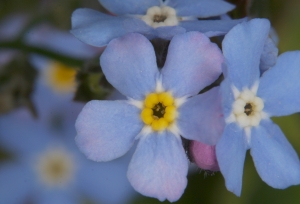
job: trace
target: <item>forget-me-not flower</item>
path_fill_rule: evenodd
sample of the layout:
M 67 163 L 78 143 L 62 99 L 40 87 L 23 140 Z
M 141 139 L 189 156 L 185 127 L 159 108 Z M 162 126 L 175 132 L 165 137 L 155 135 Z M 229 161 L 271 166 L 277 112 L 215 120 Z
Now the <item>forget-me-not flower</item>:
M 212 36 L 222 35 L 226 33 L 235 25 L 242 20 L 198 20 L 198 18 L 204 18 L 222 15 L 234 9 L 234 5 L 230 4 L 223 0 L 142 0 L 126 0 L 122 1 L 114 0 L 99 0 L 104 7 L 117 16 L 112 16 L 93 10 L 85 8 L 76 10 L 72 16 L 72 28 L 71 32 L 79 39 L 88 44 L 95 46 L 105 46 L 110 40 L 133 32 L 142 34 L 150 39 L 155 38 L 161 38 L 170 40 L 174 35 L 190 31 L 198 31 L 206 34 Z
M 278 57 L 276 65 L 271 68 L 260 77 L 259 63 L 262 52 L 269 33 L 270 25 L 269 21 L 265 19 L 255 19 L 248 22 L 236 26 L 226 35 L 223 44 L 223 52 L 227 67 L 224 71 L 225 79 L 221 85 L 223 101 L 223 108 L 226 125 L 222 136 L 216 147 L 217 159 L 219 164 L 220 170 L 224 176 L 227 189 L 239 196 L 241 192 L 243 168 L 246 152 L 249 148 L 253 159 L 256 169 L 262 180 L 272 187 L 282 189 L 292 185 L 296 185 L 300 183 L 300 165 L 298 156 L 278 126 L 271 121 L 270 117 L 288 115 L 300 111 L 300 85 L 298 77 L 300 76 L 300 52 L 298 51 L 283 53 Z
M 125 96 L 127 96 L 128 100 L 109 101 L 90 101 L 83 109 L 76 122 L 76 128 L 77 132 L 76 141 L 82 152 L 90 159 L 96 161 L 109 161 L 124 155 L 132 146 L 135 140 L 139 139 L 137 147 L 128 168 L 127 177 L 134 188 L 142 194 L 162 200 L 176 201 L 180 198 L 187 184 L 188 161 L 182 143 L 180 136 L 190 139 L 201 141 L 212 145 L 216 143 L 218 134 L 217 127 L 213 129 L 215 117 L 214 109 L 217 104 L 213 102 L 218 98 L 218 87 L 203 94 L 195 96 L 202 89 L 216 80 L 220 76 L 223 57 L 218 47 L 202 34 L 195 31 L 175 36 L 169 45 L 168 54 L 164 67 L 160 71 L 157 66 L 155 52 L 149 40 L 140 34 L 132 33 L 111 41 L 101 56 L 101 67 L 108 81 Z M 200 121 L 199 117 L 205 119 Z

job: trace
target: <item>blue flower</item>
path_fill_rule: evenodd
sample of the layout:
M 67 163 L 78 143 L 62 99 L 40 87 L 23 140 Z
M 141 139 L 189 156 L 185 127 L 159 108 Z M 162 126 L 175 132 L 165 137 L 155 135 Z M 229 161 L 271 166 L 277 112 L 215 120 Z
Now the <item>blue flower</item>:
M 298 77 L 300 76 L 300 52 L 298 51 L 283 53 L 278 57 L 276 65 L 271 68 L 260 77 L 259 63 L 262 52 L 269 33 L 270 25 L 269 21 L 265 19 L 255 19 L 248 22 L 236 26 L 226 35 L 223 44 L 223 52 L 227 66 L 224 74 L 225 78 L 221 85 L 223 101 L 223 108 L 226 125 L 222 136 L 216 147 L 217 158 L 220 169 L 225 179 L 227 189 L 239 196 L 241 194 L 243 167 L 246 152 L 249 148 L 253 159 L 256 169 L 262 180 L 272 187 L 282 189 L 292 185 L 296 185 L 300 183 L 300 165 L 298 156 L 278 126 L 271 121 L 270 117 L 288 115 L 300 111 L 300 85 Z
M 135 192 L 124 175 L 127 169 L 126 165 L 130 158 L 130 154 L 113 162 L 102 164 L 96 164 L 87 160 L 78 149 L 74 141 L 75 130 L 74 125 L 76 117 L 82 108 L 83 104 L 73 102 L 74 89 L 68 89 L 74 85 L 74 70 L 51 60 L 35 56 L 31 62 L 37 67 L 39 74 L 32 97 L 39 118 L 33 118 L 27 109 L 19 109 L 6 115 L 0 115 L 0 147 L 13 155 L 13 159 L 0 162 L 0 197 L 1 203 L 25 203 L 29 202 L 55 204 L 79 204 L 85 199 L 100 203 L 124 203 L 133 196 Z M 46 46 L 50 49 L 57 50 L 69 55 L 84 58 L 95 55 L 96 51 L 67 33 L 63 33 L 43 26 L 32 31 L 28 39 L 40 38 L 35 42 L 36 46 Z M 71 76 L 64 84 L 61 75 L 54 74 L 57 71 L 65 76 Z M 48 30 L 42 37 L 37 34 Z M 47 42 L 43 37 L 47 38 L 52 42 Z
M 112 39 L 134 32 L 143 34 L 150 39 L 155 38 L 161 38 L 170 40 L 174 35 L 191 31 L 198 31 L 206 34 L 212 36 L 222 35 L 226 33 L 235 25 L 242 20 L 198 20 L 198 18 L 203 18 L 222 15 L 233 9 L 234 6 L 222 0 L 168 0 L 164 1 L 160 0 L 126 0 L 122 1 L 112 0 L 100 0 L 103 6 L 117 16 L 107 15 L 97 11 L 89 9 L 79 9 L 74 12 L 72 16 L 72 28 L 71 33 L 84 42 L 94 46 L 105 46 Z
M 101 67 L 108 81 L 125 96 L 127 96 L 128 100 L 109 101 L 91 101 L 84 107 L 75 124 L 77 132 L 76 142 L 83 153 L 90 159 L 96 161 L 109 161 L 124 155 L 132 146 L 135 140 L 139 139 L 136 150 L 129 165 L 127 176 L 133 187 L 142 194 L 162 200 L 176 201 L 180 198 L 187 184 L 188 161 L 181 140 L 180 135 L 188 139 L 201 141 L 212 145 L 216 143 L 219 132 L 212 128 L 216 117 L 214 112 L 218 95 L 218 87 L 203 94 L 195 96 L 202 89 L 216 80 L 220 76 L 223 58 L 219 48 L 204 35 L 196 31 L 175 36 L 170 43 L 167 58 L 164 66 L 160 71 L 157 67 L 154 50 L 150 42 L 140 34 L 132 33 L 111 41 L 101 56 Z M 208 113 L 212 116 L 206 118 Z

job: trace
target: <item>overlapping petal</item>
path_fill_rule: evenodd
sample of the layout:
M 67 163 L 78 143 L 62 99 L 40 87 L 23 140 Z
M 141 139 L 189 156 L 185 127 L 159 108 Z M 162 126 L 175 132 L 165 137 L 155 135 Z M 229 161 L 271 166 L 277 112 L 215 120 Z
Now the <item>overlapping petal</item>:
M 268 113 L 271 116 L 279 116 L 288 115 L 300 111 L 300 83 L 299 79 L 300 73 L 300 51 L 294 51 L 292 52 L 287 52 L 282 54 L 278 57 L 276 65 L 263 74 L 262 78 L 260 79 L 260 83 L 257 95 L 264 100 L 264 111 Z
M 245 140 L 244 130 L 235 123 L 231 123 L 225 127 L 224 132 L 221 138 L 216 146 L 216 153 L 219 166 L 222 173 L 224 177 L 226 186 L 229 191 L 231 191 L 238 196 L 240 196 L 242 187 L 242 179 L 244 163 L 247 147 L 246 138 Z
M 229 3 L 222 0 L 169 0 L 167 4 L 167 5 L 172 7 L 176 9 L 177 15 L 182 16 L 195 16 L 205 18 L 205 17 L 218 16 L 226 13 L 234 9 L 236 7 L 235 6 Z
M 268 20 L 264 19 L 254 19 L 248 22 L 242 23 L 234 27 L 225 37 L 222 44 L 224 56 L 228 67 L 228 76 L 232 81 L 235 86 L 240 90 L 246 87 L 251 88 L 258 79 L 260 75 L 259 66 L 261 55 L 263 51 L 264 45 L 270 30 L 270 24 Z
M 209 20 L 189 21 L 183 21 L 178 25 L 186 29 L 186 31 L 198 31 L 203 33 L 207 36 L 209 37 L 216 36 L 224 35 L 225 34 L 236 25 L 246 20 L 244 19 L 239 19 L 235 20 Z
M 164 66 L 162 70 L 162 81 L 165 89 L 172 92 L 175 97 L 179 97 L 195 95 L 202 89 L 216 80 L 221 75 L 221 65 L 223 61 L 223 57 L 219 48 L 208 39 L 205 35 L 198 32 L 189 32 L 189 33 L 178 35 L 173 38 L 168 49 L 168 55 Z
M 100 63 L 103 71 L 108 81 L 119 91 L 124 95 L 138 100 L 143 100 L 146 94 L 155 90 L 156 86 L 156 80 L 159 74 L 159 72 L 156 63 L 156 58 L 153 47 L 149 41 L 144 37 L 139 34 L 133 33 L 111 41 L 103 53 L 100 59 Z
M 161 201 L 167 199 L 172 202 L 178 200 L 182 195 L 187 184 L 188 161 L 181 143 L 181 139 L 169 132 L 166 131 L 159 134 L 153 133 L 146 136 L 142 136 L 139 142 L 136 150 L 130 163 L 127 175 L 130 182 L 137 191 L 147 196 L 158 198 Z
M 177 120 L 177 124 L 181 132 L 182 136 L 190 140 L 194 140 L 210 145 L 215 145 L 221 136 L 224 128 L 224 121 L 222 109 L 221 104 L 221 97 L 219 93 L 219 88 L 214 88 L 209 91 L 191 98 L 186 101 L 178 110 L 179 114 L 179 118 Z
M 291 185 L 295 185 L 300 184 L 300 164 L 299 159 L 291 145 L 286 141 L 285 137 L 278 127 L 270 121 L 268 121 L 268 124 L 257 127 L 252 129 L 251 138 L 251 153 L 257 171 L 261 178 L 269 185 L 275 188 L 283 189 Z
M 108 161 L 119 157 L 125 154 L 132 146 L 137 135 L 142 129 L 143 125 L 139 117 L 139 109 L 129 104 L 125 101 L 89 101 L 83 109 L 77 119 L 75 126 L 77 131 L 76 142 L 81 151 L 90 159 L 96 161 Z
M 138 19 L 131 17 L 126 17 L 110 16 L 94 10 L 85 8 L 86 9 L 78 9 L 73 12 L 72 17 L 72 28 L 71 33 L 76 37 L 82 41 L 88 44 L 95 46 L 101 47 L 106 45 L 113 39 L 125 35 L 126 33 L 137 32 L 143 33 L 147 34 L 151 29 L 151 27 L 147 26 L 144 22 Z
M 124 1 L 116 0 L 99 0 L 100 3 L 107 9 L 114 14 L 120 15 L 133 14 L 138 14 L 143 15 L 141 14 L 146 14 L 148 8 L 152 7 L 153 6 L 160 6 L 160 0 L 128 0 Z

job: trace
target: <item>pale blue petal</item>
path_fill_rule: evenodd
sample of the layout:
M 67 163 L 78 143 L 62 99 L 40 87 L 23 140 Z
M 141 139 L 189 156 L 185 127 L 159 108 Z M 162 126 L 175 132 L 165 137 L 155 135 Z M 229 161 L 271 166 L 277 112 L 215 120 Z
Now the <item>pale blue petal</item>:
M 193 16 L 205 18 L 205 17 L 218 16 L 226 13 L 234 9 L 236 7 L 235 6 L 229 3 L 222 0 L 175 0 L 171 0 L 168 2 L 168 6 L 174 7 L 176 11 L 178 16 Z
M 275 44 L 273 40 L 269 37 L 266 41 L 264 47 L 263 52 L 261 56 L 260 63 L 260 68 L 261 74 L 267 70 L 275 65 L 276 63 L 277 58 L 278 54 L 278 49 Z
M 141 14 L 145 15 L 147 11 L 147 9 L 153 6 L 160 6 L 160 0 L 125 0 L 127 1 L 121 0 L 99 0 L 100 3 L 108 10 L 114 14 L 118 15 L 135 14 Z
M 76 142 L 81 151 L 90 159 L 96 161 L 108 161 L 119 157 L 125 154 L 132 146 L 137 135 L 141 130 L 143 126 L 140 116 L 140 110 L 124 101 L 100 101 L 94 100 L 87 103 L 78 117 L 75 126 L 77 131 Z
M 256 128 L 252 128 L 251 135 L 251 154 L 253 158 L 254 163 L 258 173 L 264 182 L 271 186 L 275 188 L 283 189 L 288 187 L 291 185 L 296 185 L 300 184 L 300 165 L 299 158 L 295 156 L 296 152 L 286 140 L 283 134 L 277 126 L 269 121 L 269 124 L 260 126 Z
M 127 179 L 126 174 L 130 160 L 132 156 L 133 151 L 131 151 L 124 156 L 118 159 L 108 162 L 103 162 L 99 163 L 84 159 L 85 160 L 78 173 L 78 177 L 80 186 L 79 187 L 82 193 L 98 203 L 105 203 L 114 204 L 129 203 L 129 200 L 138 194 L 132 187 Z
M 277 142 L 281 144 L 285 147 L 285 151 L 288 151 L 290 155 L 291 158 L 294 158 L 294 160 L 298 160 L 298 155 L 290 143 L 284 135 L 281 130 L 279 126 L 274 124 L 272 121 L 268 120 L 261 120 L 260 124 L 261 124 L 262 128 L 263 126 L 265 130 L 269 135 L 272 135 L 272 138 L 276 140 L 277 140 Z
M 17 204 L 24 203 L 25 199 L 29 197 L 30 193 L 32 193 L 33 186 L 34 182 L 32 172 L 25 166 L 18 164 L 3 164 L 3 162 L 0 166 L 0 199 L 1 203 L 6 204 Z
M 222 96 L 222 103 L 224 115 L 224 118 L 227 118 L 232 112 L 232 105 L 234 102 L 235 101 L 234 96 L 231 85 L 232 85 L 232 83 L 228 77 L 226 77 L 226 73 L 224 73 L 224 75 L 225 79 L 222 82 L 220 87 Z M 223 72 L 226 72 L 227 68 L 225 66 Z
M 239 19 L 235 20 L 205 20 L 185 21 L 181 21 L 179 25 L 180 26 L 186 29 L 186 31 L 197 31 L 201 32 L 210 37 L 215 36 L 225 35 L 226 33 L 236 25 L 246 20 L 244 19 Z
M 264 19 L 253 19 L 253 20 L 239 24 L 232 29 L 225 37 L 222 44 L 224 56 L 228 67 L 228 75 L 236 87 L 240 90 L 246 87 L 251 88 L 258 79 L 260 75 L 259 64 L 264 45 L 270 30 L 270 24 L 268 20 Z
M 179 26 L 164 26 L 153 29 L 152 33 L 153 37 L 151 38 L 160 38 L 168 40 L 170 40 L 176 35 L 181 34 L 186 32 L 186 29 L 183 28 Z
M 219 92 L 219 88 L 214 88 L 204 93 L 193 97 L 188 99 L 178 110 L 179 116 L 177 120 L 177 124 L 181 132 L 182 136 L 190 140 L 194 140 L 210 145 L 215 145 L 221 136 L 225 125 L 221 104 L 221 97 Z
M 124 95 L 138 100 L 143 100 L 148 93 L 155 91 L 156 85 L 156 80 L 159 74 L 156 62 L 156 58 L 155 54 L 154 49 L 149 40 L 148 40 L 143 36 L 137 33 L 133 33 L 111 41 L 101 56 L 100 61 L 103 73 L 105 74 L 107 80 L 119 91 Z
M 167 199 L 171 202 L 178 200 L 182 195 L 187 184 L 188 161 L 184 149 L 183 150 L 181 139 L 167 131 L 159 134 L 153 133 L 142 137 L 139 142 L 136 150 L 130 163 L 127 175 L 130 182 L 135 190 L 146 196 L 154 197 L 162 201 Z
M 227 189 L 232 192 L 238 196 L 240 196 L 242 187 L 242 180 L 244 163 L 247 147 L 246 138 L 245 140 L 244 130 L 235 123 L 231 123 L 226 126 L 223 134 L 220 140 L 216 146 L 216 153 L 219 166 L 222 174 L 224 178 Z
M 179 97 L 195 95 L 201 90 L 215 81 L 221 75 L 221 65 L 223 61 L 223 57 L 221 52 L 217 45 L 210 42 L 210 40 L 204 34 L 197 32 L 188 32 L 190 33 L 181 34 L 174 37 L 171 42 L 168 49 L 168 55 L 164 66 L 162 70 L 162 78 L 163 86 L 167 91 L 171 91 L 175 97 Z
M 300 74 L 300 51 L 294 51 L 292 52 L 287 52 L 282 54 L 278 57 L 276 65 L 264 73 L 261 79 L 257 95 L 264 100 L 264 111 L 271 116 L 280 116 L 289 115 L 296 112 L 300 112 L 300 82 L 299 78 Z
M 101 47 L 106 45 L 113 39 L 125 35 L 126 33 L 137 32 L 146 34 L 151 31 L 152 28 L 144 23 L 144 22 L 138 19 L 131 17 L 120 17 L 107 15 L 91 9 L 78 9 L 73 12 L 72 17 L 72 28 L 71 33 L 80 40 L 88 44 L 95 46 Z
M 67 192 L 68 189 L 63 189 L 65 188 L 59 189 L 53 189 L 47 188 L 49 189 L 45 189 L 44 188 L 45 192 L 34 195 L 38 198 L 36 198 L 36 203 L 41 204 L 81 204 L 79 201 L 80 198 L 79 193 L 80 192 Z

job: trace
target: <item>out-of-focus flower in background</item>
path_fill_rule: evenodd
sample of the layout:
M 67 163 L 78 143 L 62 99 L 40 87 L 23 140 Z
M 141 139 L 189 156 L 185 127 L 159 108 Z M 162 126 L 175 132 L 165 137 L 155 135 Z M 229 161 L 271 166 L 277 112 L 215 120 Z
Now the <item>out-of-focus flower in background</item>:
M 23 203 L 27 202 L 65 204 L 90 202 L 95 203 L 126 203 L 134 195 L 134 191 L 127 181 L 126 174 L 130 154 L 110 163 L 96 164 L 88 160 L 79 152 L 74 140 L 76 134 L 74 126 L 76 117 L 85 103 L 71 101 L 77 88 L 76 75 L 78 75 L 79 68 L 56 61 L 47 57 L 31 53 L 25 56 L 28 63 L 37 74 L 38 78 L 33 77 L 27 82 L 31 84 L 31 89 L 28 95 L 34 114 L 25 106 L 11 107 L 16 109 L 0 117 L 0 146 L 2 154 L 10 156 L 0 160 L 0 201 L 6 203 Z M 101 50 L 83 44 L 70 34 L 55 29 L 44 24 L 31 29 L 23 39 L 26 44 L 48 49 L 67 56 L 83 59 L 88 59 L 99 55 Z M 12 59 L 19 55 L 19 51 L 7 52 L 10 50 L 2 50 L 3 64 L 9 64 Z M 9 23 L 8 25 L 14 27 L 6 30 L 19 31 L 17 27 L 23 25 L 19 23 Z M 14 78 L 16 72 L 12 72 L 10 80 L 18 84 L 18 78 Z M 13 37 L 14 32 L 10 32 L 5 40 L 10 41 Z M 14 21 L 19 22 L 21 18 L 17 17 Z M 2 67 L 1 71 L 8 68 Z M 28 67 L 22 68 L 28 71 Z

